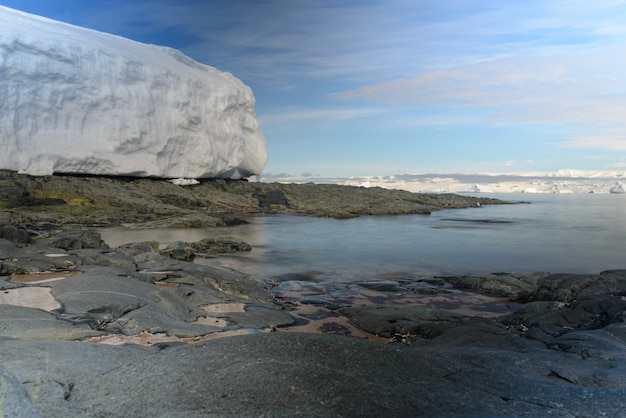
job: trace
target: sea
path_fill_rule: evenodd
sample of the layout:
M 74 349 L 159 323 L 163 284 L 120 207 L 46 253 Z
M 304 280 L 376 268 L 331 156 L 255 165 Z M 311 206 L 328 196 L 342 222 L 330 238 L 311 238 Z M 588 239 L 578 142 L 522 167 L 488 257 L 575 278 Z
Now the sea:
M 248 218 L 248 224 L 224 228 L 165 230 L 144 230 L 121 227 L 100 229 L 103 238 L 112 248 L 125 243 L 157 240 L 162 246 L 175 241 L 194 242 L 206 237 L 231 236 L 247 241 L 253 248 L 250 252 L 195 259 L 199 263 L 239 270 L 256 279 L 314 277 L 319 280 L 348 283 L 389 278 L 414 278 L 447 275 L 480 274 L 499 272 L 536 272 L 593 274 L 612 269 L 626 269 L 626 195 L 612 194 L 501 194 L 479 194 L 511 203 L 503 205 L 485 205 L 473 208 L 440 210 L 428 215 L 364 216 L 351 219 L 335 219 L 296 215 L 253 215 Z

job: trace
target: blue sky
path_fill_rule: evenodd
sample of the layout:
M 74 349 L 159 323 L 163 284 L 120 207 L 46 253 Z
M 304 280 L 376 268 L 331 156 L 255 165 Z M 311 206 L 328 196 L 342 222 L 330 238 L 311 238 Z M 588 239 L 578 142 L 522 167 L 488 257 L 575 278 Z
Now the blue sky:
M 378 0 L 210 0 L 108 0 L 0 1 L 5 6 L 145 42 L 174 47 L 201 62 L 233 73 L 253 89 L 257 101 L 255 109 L 271 155 L 265 173 L 335 177 L 421 173 L 463 173 L 549 171 L 567 168 L 591 170 L 626 170 L 626 2 L 611 0 L 480 0 Z

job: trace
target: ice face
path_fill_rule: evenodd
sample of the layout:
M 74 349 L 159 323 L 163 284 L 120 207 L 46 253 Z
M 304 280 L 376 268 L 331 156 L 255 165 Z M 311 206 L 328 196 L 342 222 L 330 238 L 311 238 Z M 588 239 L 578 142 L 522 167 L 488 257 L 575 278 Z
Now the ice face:
M 0 5 L 0 168 L 36 175 L 58 173 L 199 178 L 242 178 L 261 173 L 267 161 L 266 143 L 254 115 L 254 97 L 251 90 L 231 74 L 197 62 L 174 49 L 139 43 L 128 39 L 66 24 L 24 13 Z
M 622 194 L 626 193 L 624 186 L 620 181 L 616 182 L 610 187 L 610 193 L 618 194 Z

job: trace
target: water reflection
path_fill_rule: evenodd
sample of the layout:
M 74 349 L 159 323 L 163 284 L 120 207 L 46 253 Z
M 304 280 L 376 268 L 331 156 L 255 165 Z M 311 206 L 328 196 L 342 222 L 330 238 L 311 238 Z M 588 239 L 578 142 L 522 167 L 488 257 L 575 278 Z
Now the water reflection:
M 364 217 L 342 220 L 291 215 L 260 215 L 251 217 L 248 224 L 224 228 L 148 230 L 124 228 L 109 228 L 100 230 L 105 241 L 114 247 L 125 243 L 157 240 L 163 245 L 176 241 L 190 242 L 227 235 L 244 240 L 254 247 L 251 252 L 197 260 L 197 262 L 233 268 L 260 279 L 282 275 L 308 276 L 317 281 L 353 282 L 384 277 L 412 277 L 474 273 L 543 271 L 552 272 L 597 273 L 603 270 L 624 268 L 623 243 L 626 236 L 626 224 L 623 220 L 626 199 L 616 199 L 612 196 L 562 195 L 536 196 L 534 204 L 501 205 L 467 209 L 445 210 L 428 215 L 411 215 Z

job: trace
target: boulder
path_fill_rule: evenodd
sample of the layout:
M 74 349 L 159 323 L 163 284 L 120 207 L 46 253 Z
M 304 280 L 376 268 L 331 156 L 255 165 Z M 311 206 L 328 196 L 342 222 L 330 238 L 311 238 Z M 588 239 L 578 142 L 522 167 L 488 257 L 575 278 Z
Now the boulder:
M 22 226 L 16 224 L 6 223 L 0 223 L 0 239 L 8 240 L 20 244 L 26 243 L 30 243 L 33 241 L 29 232 Z

